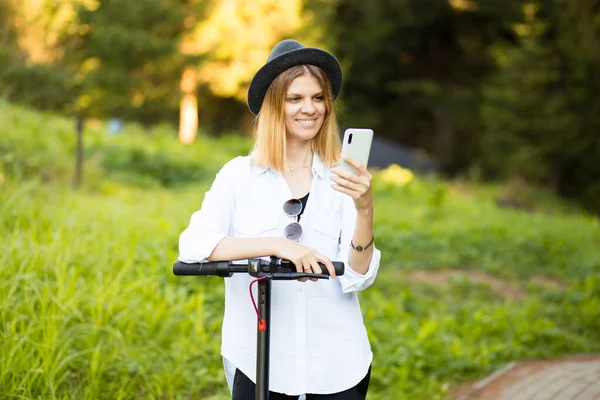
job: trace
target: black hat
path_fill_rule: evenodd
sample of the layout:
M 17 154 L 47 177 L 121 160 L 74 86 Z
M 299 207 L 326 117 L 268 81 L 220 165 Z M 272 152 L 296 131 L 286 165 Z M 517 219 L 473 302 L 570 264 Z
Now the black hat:
M 321 68 L 326 74 L 331 82 L 333 99 L 337 97 L 341 89 L 342 83 L 342 71 L 338 60 L 331 54 L 323 50 L 316 48 L 310 48 L 306 47 L 297 41 L 288 39 L 280 42 L 274 47 L 269 56 L 265 65 L 260 68 L 253 77 L 248 89 L 248 105 L 251 112 L 256 116 L 259 112 L 268 88 L 274 79 L 281 73 L 291 67 L 306 64 L 313 65 Z

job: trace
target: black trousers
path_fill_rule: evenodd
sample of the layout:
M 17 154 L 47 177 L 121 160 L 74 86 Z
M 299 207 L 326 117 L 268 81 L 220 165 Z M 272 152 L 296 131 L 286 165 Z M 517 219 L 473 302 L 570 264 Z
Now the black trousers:
M 365 400 L 369 384 L 371 371 L 370 366 L 367 375 L 355 386 L 345 391 L 332 394 L 306 394 L 306 400 Z M 237 368 L 234 376 L 232 400 L 255 400 L 255 384 L 244 374 Z M 270 391 L 269 396 L 269 400 L 297 400 L 300 396 L 291 396 Z

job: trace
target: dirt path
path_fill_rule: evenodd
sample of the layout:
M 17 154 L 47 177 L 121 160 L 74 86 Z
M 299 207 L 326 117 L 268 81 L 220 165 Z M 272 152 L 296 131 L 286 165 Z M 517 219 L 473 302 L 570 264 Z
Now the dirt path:
M 411 282 L 424 282 L 434 284 L 443 287 L 447 286 L 453 281 L 459 279 L 466 279 L 474 283 L 488 285 L 492 292 L 502 298 L 507 298 L 518 299 L 523 298 L 528 294 L 523 284 L 516 282 L 503 279 L 484 272 L 458 270 L 454 269 L 443 269 L 441 270 L 419 270 L 407 271 L 402 273 L 405 279 Z M 534 276 L 527 281 L 542 287 L 553 290 L 563 290 L 564 286 L 560 281 L 546 276 Z

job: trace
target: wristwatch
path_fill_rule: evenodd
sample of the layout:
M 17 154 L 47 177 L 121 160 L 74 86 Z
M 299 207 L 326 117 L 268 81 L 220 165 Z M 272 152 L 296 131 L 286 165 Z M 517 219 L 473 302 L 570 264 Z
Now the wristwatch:
M 360 245 L 355 246 L 352 240 L 351 241 L 351 247 L 356 251 L 359 253 L 362 253 L 372 245 L 374 241 L 374 234 L 371 240 L 368 244 L 364 246 Z

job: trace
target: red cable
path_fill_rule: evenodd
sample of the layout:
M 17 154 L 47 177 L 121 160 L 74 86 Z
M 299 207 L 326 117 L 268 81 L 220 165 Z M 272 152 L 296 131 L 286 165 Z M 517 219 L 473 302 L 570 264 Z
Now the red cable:
M 250 284 L 249 286 L 250 296 L 256 312 L 258 320 L 259 328 L 258 328 L 261 332 L 265 330 L 266 328 L 266 321 L 260 317 L 260 315 L 255 301 L 253 295 L 252 290 L 252 286 L 254 283 L 267 278 L 268 277 L 264 276 L 253 280 Z

